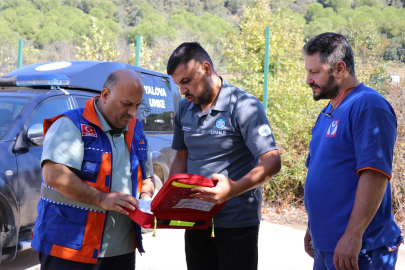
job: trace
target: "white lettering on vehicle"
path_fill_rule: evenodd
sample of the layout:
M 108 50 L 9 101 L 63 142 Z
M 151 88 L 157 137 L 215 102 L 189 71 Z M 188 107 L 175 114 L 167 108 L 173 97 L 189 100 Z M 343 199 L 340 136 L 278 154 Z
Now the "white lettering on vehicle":
M 152 107 L 162 108 L 166 108 L 165 104 L 165 100 L 158 99 L 154 99 L 150 98 L 149 101 L 149 105 Z
M 167 96 L 166 92 L 164 88 L 156 87 L 145 85 L 144 87 L 146 94 L 157 96 L 167 97 Z
M 144 89 L 146 94 L 149 95 L 163 97 L 167 97 L 167 94 L 164 88 L 150 86 L 148 85 L 144 85 Z M 149 98 L 149 103 L 150 107 L 161 108 L 166 108 L 165 101 L 164 99 L 157 99 Z

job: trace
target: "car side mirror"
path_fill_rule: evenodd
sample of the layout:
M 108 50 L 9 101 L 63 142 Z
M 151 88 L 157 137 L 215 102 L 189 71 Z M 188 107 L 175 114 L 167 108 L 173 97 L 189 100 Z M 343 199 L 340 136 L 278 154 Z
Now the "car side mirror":
M 35 124 L 30 127 L 29 128 L 27 132 L 27 137 L 30 141 L 36 145 L 43 145 L 44 138 L 43 129 L 43 125 L 41 124 Z

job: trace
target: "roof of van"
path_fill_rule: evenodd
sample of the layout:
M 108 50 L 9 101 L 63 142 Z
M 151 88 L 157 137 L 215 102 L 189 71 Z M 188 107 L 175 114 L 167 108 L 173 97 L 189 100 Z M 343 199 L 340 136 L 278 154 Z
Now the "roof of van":
M 110 73 L 118 69 L 127 68 L 141 73 L 141 78 L 146 74 L 167 78 L 169 80 L 170 76 L 166 74 L 161 73 L 137 67 L 128 64 L 116 62 L 90 61 L 56 61 L 34 64 L 25 66 L 3 75 L 0 79 L 9 80 L 9 83 L 13 83 L 15 84 L 20 79 L 24 78 L 25 85 L 29 85 L 32 81 L 32 86 L 37 85 L 53 85 L 52 82 L 60 81 L 63 88 L 70 88 L 89 89 L 98 91 L 102 90 L 104 82 Z M 47 79 L 49 83 L 46 83 Z

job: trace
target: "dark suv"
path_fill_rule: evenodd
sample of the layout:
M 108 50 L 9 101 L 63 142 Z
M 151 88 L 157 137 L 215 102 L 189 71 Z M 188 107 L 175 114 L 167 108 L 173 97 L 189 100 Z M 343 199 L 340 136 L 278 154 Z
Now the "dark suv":
M 17 251 L 29 248 L 32 236 L 32 231 L 37 215 L 36 207 L 40 196 L 41 180 L 41 171 L 40 164 L 43 140 L 43 131 L 42 126 L 44 119 L 58 115 L 68 110 L 83 106 L 86 101 L 99 94 L 106 78 L 112 71 L 123 68 L 128 68 L 137 71 L 143 79 L 145 87 L 143 104 L 138 111 L 137 118 L 144 122 L 144 130 L 148 136 L 155 175 L 156 187 L 160 188 L 163 182 L 167 180 L 170 166 L 174 157 L 174 151 L 170 148 L 173 135 L 173 122 L 174 114 L 181 97 L 176 86 L 168 75 L 121 63 L 109 62 L 79 61 L 66 61 L 35 64 L 23 67 L 0 77 L 0 228 L 0 258 L 4 261 L 12 260 L 15 256 Z

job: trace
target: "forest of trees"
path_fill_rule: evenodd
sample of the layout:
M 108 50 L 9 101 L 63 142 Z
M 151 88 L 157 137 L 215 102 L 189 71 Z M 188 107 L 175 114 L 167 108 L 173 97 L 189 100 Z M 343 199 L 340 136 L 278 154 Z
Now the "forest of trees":
M 67 42 L 71 44 L 79 44 L 82 40 L 82 36 L 89 36 L 91 29 L 91 15 L 97 19 L 96 24 L 99 30 L 103 30 L 104 39 L 115 44 L 130 44 L 135 42 L 137 35 L 143 35 L 145 43 L 153 47 L 156 39 L 161 38 L 172 39 L 180 37 L 188 37 L 213 44 L 218 44 L 223 36 L 231 32 L 240 30 L 238 23 L 240 17 L 246 9 L 251 6 L 253 0 L 146 0 L 142 1 L 116 0 L 105 1 L 101 0 L 2 0 L 0 4 L 0 40 L 14 42 L 22 38 L 36 49 L 41 49 L 58 42 Z M 273 0 L 269 2 L 273 11 L 289 9 L 293 12 L 297 22 L 304 27 L 304 40 L 308 39 L 319 33 L 326 31 L 335 31 L 351 36 L 353 32 L 380 35 L 384 37 L 383 47 L 396 49 L 405 47 L 405 17 L 404 0 Z
M 255 95 L 259 100 L 263 101 L 264 39 L 265 26 L 271 26 L 271 35 L 268 94 L 269 108 L 267 113 L 282 154 L 282 171 L 264 186 L 264 195 L 268 200 L 301 203 L 306 172 L 305 164 L 312 127 L 322 104 L 313 101 L 306 84 L 301 51 L 305 41 L 322 32 L 333 31 L 344 34 L 349 40 L 355 52 L 356 75 L 359 80 L 377 87 L 393 105 L 398 117 L 398 141 L 405 141 L 405 117 L 403 113 L 403 103 L 405 99 L 405 71 L 403 67 L 405 52 L 405 0 L 135 0 L 0 0 L 0 75 L 16 68 L 18 40 L 24 40 L 23 64 L 62 60 L 103 60 L 134 63 L 135 42 L 138 35 L 143 36 L 141 67 L 165 72 L 167 60 L 174 49 L 183 41 L 199 41 L 212 57 L 216 71 L 231 83 Z M 393 170 L 395 177 L 393 192 L 396 209 L 402 209 L 401 218 L 405 221 L 405 210 L 402 206 L 405 202 L 405 174 L 403 168 L 405 156 L 405 144 L 401 143 L 396 147 Z M 401 84 L 389 84 L 391 74 L 399 75 L 401 71 Z

